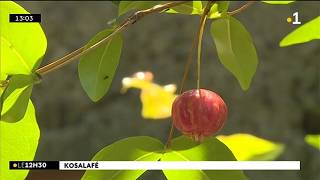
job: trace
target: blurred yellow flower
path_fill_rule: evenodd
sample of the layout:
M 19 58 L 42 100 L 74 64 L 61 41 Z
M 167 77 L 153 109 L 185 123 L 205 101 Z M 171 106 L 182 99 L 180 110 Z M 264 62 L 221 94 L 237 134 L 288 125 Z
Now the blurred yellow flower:
M 167 85 L 163 86 L 157 84 L 153 82 L 153 74 L 150 72 L 137 72 L 132 76 L 123 78 L 122 83 L 123 86 L 121 90 L 122 94 L 126 92 L 128 88 L 136 88 L 141 89 L 140 97 L 142 104 L 142 114 L 143 118 L 150 119 L 162 119 L 167 118 L 171 116 L 171 107 L 176 95 L 174 94 L 176 90 L 176 85 L 172 84 Z

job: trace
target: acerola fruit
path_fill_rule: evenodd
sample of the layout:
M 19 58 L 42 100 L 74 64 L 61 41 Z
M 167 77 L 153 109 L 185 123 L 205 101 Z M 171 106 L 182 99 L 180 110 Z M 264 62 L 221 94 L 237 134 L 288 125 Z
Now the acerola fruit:
M 206 137 L 208 137 L 214 134 L 222 128 L 226 120 L 228 111 L 225 103 L 219 95 L 214 92 L 208 90 L 202 89 L 194 89 L 185 92 L 177 97 L 174 101 L 172 107 L 172 115 L 174 126 L 185 135 L 190 137 L 196 141 L 200 142 Z

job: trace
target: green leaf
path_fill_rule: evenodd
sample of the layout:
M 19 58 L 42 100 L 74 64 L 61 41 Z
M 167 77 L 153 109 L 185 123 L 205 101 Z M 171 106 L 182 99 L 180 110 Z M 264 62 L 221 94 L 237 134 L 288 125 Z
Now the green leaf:
M 218 4 L 218 8 L 219 12 L 224 13 L 226 13 L 229 7 L 230 2 L 228 1 L 221 1 L 217 2 Z
M 279 5 L 288 4 L 293 2 L 295 1 L 261 1 L 268 4 L 272 4 Z
M 254 136 L 249 134 L 231 134 L 233 135 L 226 136 L 222 135 L 217 137 L 220 141 L 224 143 L 233 153 L 237 159 L 237 160 L 244 161 L 254 161 L 261 160 L 259 161 L 273 160 L 277 158 L 283 151 L 284 150 L 284 146 L 285 145 L 276 143 L 260 138 Z
M 39 80 L 38 76 L 36 74 L 26 75 L 22 74 L 19 74 L 10 76 L 9 77 L 7 80 L 10 82 L 6 85 L 5 92 L 2 97 L 5 99 L 13 92 L 17 89 L 19 89 L 30 85 Z
M 236 77 L 240 84 L 243 90 L 247 90 L 249 87 L 253 77 L 256 71 L 258 60 L 255 47 L 253 43 L 250 35 L 245 28 L 239 21 L 232 17 L 228 17 L 226 18 L 221 18 L 212 22 L 211 27 L 211 34 L 214 40 L 217 50 L 219 59 L 224 66 Z
M 120 1 L 118 8 L 118 14 L 119 16 L 126 13 L 131 10 L 135 10 L 146 9 L 153 7 L 153 6 L 161 3 L 161 1 Z
M 171 150 L 165 153 L 161 159 L 161 161 L 236 161 L 234 156 L 227 146 L 226 146 L 217 139 L 212 137 L 206 139 L 200 144 L 199 144 L 184 136 L 180 136 L 180 137 L 173 139 L 172 142 Z M 169 180 L 178 179 L 198 179 L 237 180 L 243 180 L 247 179 L 242 171 L 230 170 L 190 170 L 186 171 L 182 170 L 163 170 L 164 174 Z
M 0 45 L 1 53 L 0 57 L 1 63 L 0 70 L 1 74 L 7 74 L 5 75 L 16 74 L 30 74 L 35 71 L 39 64 L 46 51 L 47 43 L 46 37 L 39 23 L 10 23 L 8 19 L 10 14 L 30 14 L 27 11 L 17 4 L 11 1 L 0 1 L 0 39 L 1 37 Z
M 172 8 L 164 12 L 169 13 L 177 13 L 190 15 L 193 14 L 202 15 L 207 2 L 208 1 L 192 1 L 188 2 Z M 221 1 L 214 3 L 214 4 L 211 8 L 209 14 L 209 18 L 218 18 L 222 16 L 223 14 L 225 15 L 229 5 L 229 2 L 227 1 Z
M 4 90 L 4 88 L 2 87 L 0 87 L 0 96 L 1 96 Z M 0 113 L 1 111 L 1 106 L 0 108 Z
M 33 84 L 35 82 L 39 79 L 38 78 L 35 74 L 29 75 L 17 74 L 19 75 L 13 75 L 8 78 L 9 82 L 2 95 L 1 96 L 0 108 L 1 112 L 1 120 L 8 122 L 16 122 L 23 118 L 27 108 L 30 96 L 31 96 Z
M 214 4 L 211 8 L 209 13 L 209 17 L 207 17 L 213 19 L 216 18 L 225 17 L 227 15 L 227 11 L 229 6 L 229 1 L 218 1 L 218 2 Z
M 202 14 L 203 12 L 202 2 L 200 1 L 189 1 L 191 2 L 184 3 L 175 7 L 172 8 L 166 11 L 166 13 L 172 13 L 189 14 Z
M 39 140 L 40 134 L 36 119 L 34 106 L 30 100 L 28 106 L 28 107 L 23 119 L 18 122 L 14 123 L 8 123 L 0 120 L 0 138 L 1 136 L 0 143 L 0 180 L 14 180 L 25 179 L 28 173 L 28 170 L 19 170 L 15 171 L 9 170 L 9 161 L 33 161 L 37 148 Z
M 136 137 L 132 137 L 120 140 L 106 147 L 101 150 L 93 157 L 92 161 L 158 161 L 162 156 L 164 145 L 158 140 L 150 137 L 144 136 L 138 136 Z M 82 178 L 83 180 L 90 179 L 98 180 L 113 179 L 122 180 L 131 179 L 135 179 L 142 175 L 146 170 L 116 170 L 96 171 L 90 170 L 85 172 L 84 176 Z
M 320 134 L 316 135 L 313 135 L 309 134 L 311 135 L 306 135 L 305 137 L 305 141 L 310 145 L 318 149 L 319 151 L 320 149 Z
M 13 98 L 7 98 L 10 100 L 5 101 L 4 104 L 9 101 L 11 106 L 7 106 L 5 105 L 4 107 L 10 107 L 8 108 L 3 108 L 4 110 L 4 111 L 1 115 L 1 119 L 2 121 L 11 122 L 16 122 L 22 119 L 26 111 L 28 104 L 28 99 L 30 98 L 32 91 L 32 86 L 27 86 L 29 87 L 24 88 L 20 91 L 18 91 L 17 96 L 13 96 Z M 15 101 L 13 101 L 10 99 L 15 99 Z
M 107 43 L 93 50 L 85 55 L 81 58 L 78 66 L 78 70 L 81 84 L 84 89 L 90 98 L 95 102 L 101 99 L 107 92 L 110 86 L 118 65 L 121 53 L 122 43 L 122 39 L 120 35 L 116 35 L 107 42 Z M 99 33 L 94 37 L 93 37 L 86 46 L 86 49 L 109 35 L 113 30 L 108 29 Z
M 8 75 L 2 74 L 0 71 L 0 81 L 6 80 L 7 76 Z M 0 64 L 0 70 L 1 68 L 1 62 Z
M 282 39 L 280 43 L 280 47 L 290 46 L 291 45 L 308 42 L 316 39 L 320 39 L 320 16 L 318 16 L 318 17 L 310 21 L 299 27 Z

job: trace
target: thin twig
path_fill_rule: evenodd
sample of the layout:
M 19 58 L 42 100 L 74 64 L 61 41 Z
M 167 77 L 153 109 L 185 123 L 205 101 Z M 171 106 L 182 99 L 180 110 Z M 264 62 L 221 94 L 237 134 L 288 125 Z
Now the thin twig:
M 35 71 L 37 73 L 42 76 L 52 71 L 60 68 L 86 54 L 96 48 L 99 47 L 105 43 L 113 37 L 119 33 L 129 25 L 131 25 L 147 15 L 154 13 L 158 13 L 170 8 L 181 4 L 186 2 L 188 1 L 177 1 L 175 2 L 171 2 L 159 5 L 156 5 L 151 8 L 139 11 L 138 11 L 131 16 L 126 19 L 122 24 L 115 28 L 115 30 L 110 34 L 106 37 L 88 48 L 82 47 L 59 59 Z
M 195 35 L 192 45 L 187 61 L 186 65 L 185 65 L 183 77 L 180 83 L 179 95 L 180 94 L 181 94 L 183 90 L 185 82 L 189 72 L 190 67 L 194 53 L 194 51 L 196 47 L 197 42 L 197 38 Z
M 36 72 L 42 76 L 54 70 L 58 69 L 63 66 L 71 62 L 75 56 L 78 56 L 84 49 L 84 47 L 82 47 L 78 49 L 59 59 L 54 61 L 54 62 L 47 65 L 36 70 Z
M 197 44 L 198 46 L 198 58 L 199 56 L 199 52 L 201 55 L 201 46 L 202 38 L 205 22 L 207 18 L 207 16 L 213 4 L 213 1 L 208 1 L 208 2 L 201 17 L 200 22 L 199 29 L 193 42 L 191 51 L 188 58 L 183 77 L 181 83 L 180 90 L 179 94 L 181 94 L 183 89 L 184 84 L 188 73 L 193 55 L 194 50 L 196 47 Z M 171 122 L 170 130 L 165 148 L 170 148 L 171 144 L 171 139 L 172 141 L 174 131 L 174 127 L 173 120 Z M 199 65 L 199 57 L 198 60 L 198 79 L 200 79 L 199 72 L 200 74 Z M 199 43 L 200 45 L 200 52 L 199 49 Z M 199 85 L 199 82 L 198 83 Z
M 204 29 L 208 14 L 213 4 L 212 0 L 211 2 L 210 0 L 207 5 L 201 18 L 198 33 L 198 43 L 197 60 L 197 89 L 200 89 L 201 69 L 201 51 L 202 41 L 203 33 Z
M 173 120 L 171 120 L 170 131 L 168 137 L 167 142 L 165 146 L 165 149 L 167 149 L 171 147 L 171 142 L 173 137 L 174 131 L 174 125 Z
M 231 16 L 241 12 L 246 9 L 254 3 L 256 2 L 254 1 L 248 1 L 248 2 L 239 8 L 233 11 L 229 12 L 227 12 L 228 15 L 232 15 Z

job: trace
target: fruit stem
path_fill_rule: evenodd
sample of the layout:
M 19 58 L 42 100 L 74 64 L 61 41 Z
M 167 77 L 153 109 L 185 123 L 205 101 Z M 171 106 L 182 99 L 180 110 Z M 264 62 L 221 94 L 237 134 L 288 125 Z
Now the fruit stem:
M 210 10 L 212 6 L 214 1 L 208 1 L 200 20 L 200 23 L 197 35 L 194 39 L 192 47 L 191 52 L 188 59 L 187 64 L 186 63 L 184 74 L 181 83 L 180 91 L 179 94 L 181 94 L 183 89 L 184 84 L 188 73 L 192 58 L 193 52 L 197 43 L 198 47 L 198 54 L 197 58 L 198 66 L 198 72 L 197 87 L 199 90 L 200 86 L 200 74 L 201 54 L 201 46 L 204 28 L 207 17 Z M 165 149 L 167 149 L 171 147 L 171 141 L 173 137 L 174 129 L 174 124 L 172 119 L 171 121 L 171 125 L 167 141 L 165 147 Z
M 199 28 L 197 36 L 198 36 L 198 40 L 197 57 L 197 89 L 200 89 L 201 70 L 201 54 L 202 40 L 204 29 L 208 14 L 213 4 L 213 1 L 208 1 L 208 2 L 201 17 L 200 22 Z

